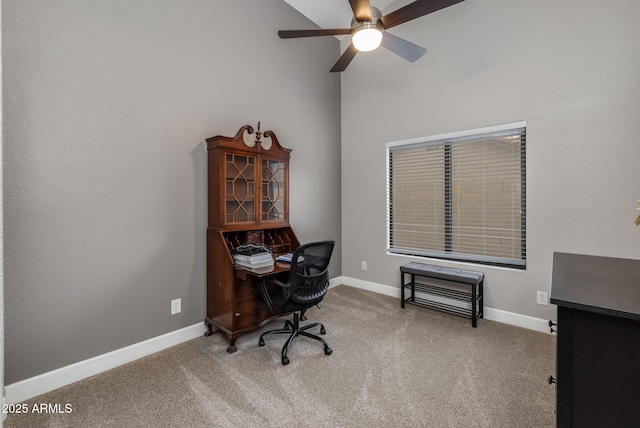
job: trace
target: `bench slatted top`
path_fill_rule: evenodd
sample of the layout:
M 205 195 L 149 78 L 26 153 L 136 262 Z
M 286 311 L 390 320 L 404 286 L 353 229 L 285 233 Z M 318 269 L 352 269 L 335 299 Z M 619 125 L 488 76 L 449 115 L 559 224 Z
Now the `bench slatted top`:
M 481 272 L 431 265 L 415 262 L 411 262 L 400 267 L 401 272 L 415 275 L 424 276 L 462 283 L 471 284 L 478 284 L 483 280 L 484 274 Z

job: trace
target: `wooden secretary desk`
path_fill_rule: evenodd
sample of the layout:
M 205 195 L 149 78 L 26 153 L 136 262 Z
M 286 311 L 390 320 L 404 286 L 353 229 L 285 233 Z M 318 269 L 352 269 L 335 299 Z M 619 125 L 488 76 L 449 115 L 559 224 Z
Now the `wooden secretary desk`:
M 227 352 L 231 353 L 236 351 L 235 341 L 242 334 L 256 329 L 282 314 L 270 310 L 259 297 L 257 278 L 266 275 L 279 275 L 288 272 L 290 264 L 275 262 L 274 267 L 255 271 L 234 265 L 232 251 L 242 245 L 265 245 L 275 256 L 293 251 L 299 246 L 299 242 L 289 223 L 289 162 L 291 150 L 281 147 L 273 131 L 260 132 L 260 122 L 256 131 L 249 125 L 242 126 L 234 137 L 215 136 L 206 140 L 206 148 L 208 156 L 208 217 L 207 240 L 207 315 L 204 322 L 207 327 L 206 336 L 212 335 L 214 326 L 220 330 L 230 342 Z M 269 141 L 262 141 L 263 136 Z

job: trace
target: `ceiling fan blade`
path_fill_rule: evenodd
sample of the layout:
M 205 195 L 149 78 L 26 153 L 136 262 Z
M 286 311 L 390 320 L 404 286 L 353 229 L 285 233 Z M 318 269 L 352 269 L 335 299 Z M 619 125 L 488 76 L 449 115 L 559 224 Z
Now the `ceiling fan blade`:
M 358 51 L 354 46 L 352 42 L 330 71 L 333 72 L 340 72 L 344 71 L 356 55 Z
M 315 30 L 286 30 L 278 31 L 279 37 L 283 39 L 293 38 L 310 37 L 320 36 L 343 35 L 347 35 L 351 34 L 352 30 L 350 29 L 317 29 Z
M 416 1 L 398 9 L 382 17 L 379 21 L 385 29 L 388 29 L 398 25 L 442 9 L 464 1 L 465 0 L 416 0 Z
M 410 62 L 414 62 L 423 56 L 426 51 L 427 50 L 406 40 L 384 31 L 381 46 L 402 57 Z
M 352 9 L 357 22 L 366 22 L 371 21 L 372 17 L 371 16 L 371 9 L 369 0 L 349 0 Z

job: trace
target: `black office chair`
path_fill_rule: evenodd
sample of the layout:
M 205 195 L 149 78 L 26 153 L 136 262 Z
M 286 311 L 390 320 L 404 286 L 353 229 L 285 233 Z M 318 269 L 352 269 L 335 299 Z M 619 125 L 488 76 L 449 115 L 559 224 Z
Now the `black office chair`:
M 293 312 L 293 322 L 286 320 L 284 328 L 265 332 L 260 337 L 258 346 L 265 346 L 264 336 L 271 334 L 288 334 L 289 336 L 282 349 L 282 364 L 286 366 L 289 362 L 287 353 L 292 342 L 299 335 L 315 339 L 323 344 L 325 354 L 330 355 L 333 351 L 322 338 L 306 331 L 320 325 L 320 334 L 327 333 L 322 323 L 314 323 L 299 327 L 300 312 L 320 303 L 323 299 L 329 287 L 328 266 L 335 243 L 332 239 L 303 245 L 294 251 L 287 283 L 269 277 L 261 278 L 258 282 L 262 298 L 271 309 L 278 310 L 282 312 Z M 271 290 L 267 286 L 268 282 L 278 285 Z

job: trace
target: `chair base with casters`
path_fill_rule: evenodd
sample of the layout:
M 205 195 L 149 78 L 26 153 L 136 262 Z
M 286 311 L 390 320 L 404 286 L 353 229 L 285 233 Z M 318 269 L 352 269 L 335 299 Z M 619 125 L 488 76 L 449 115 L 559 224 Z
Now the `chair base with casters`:
M 306 331 L 320 325 L 320 334 L 325 335 L 326 331 L 323 324 L 317 322 L 300 327 L 299 322 L 299 314 L 296 310 L 293 315 L 293 323 L 289 320 L 285 320 L 285 328 L 265 332 L 260 337 L 259 342 L 259 346 L 265 346 L 264 336 L 272 334 L 288 334 L 289 336 L 282 349 L 281 360 L 282 358 L 282 365 L 287 365 L 289 362 L 287 355 L 289 348 L 294 339 L 299 335 L 311 338 L 321 342 L 324 346 L 324 353 L 331 356 L 332 350 L 323 338 Z

